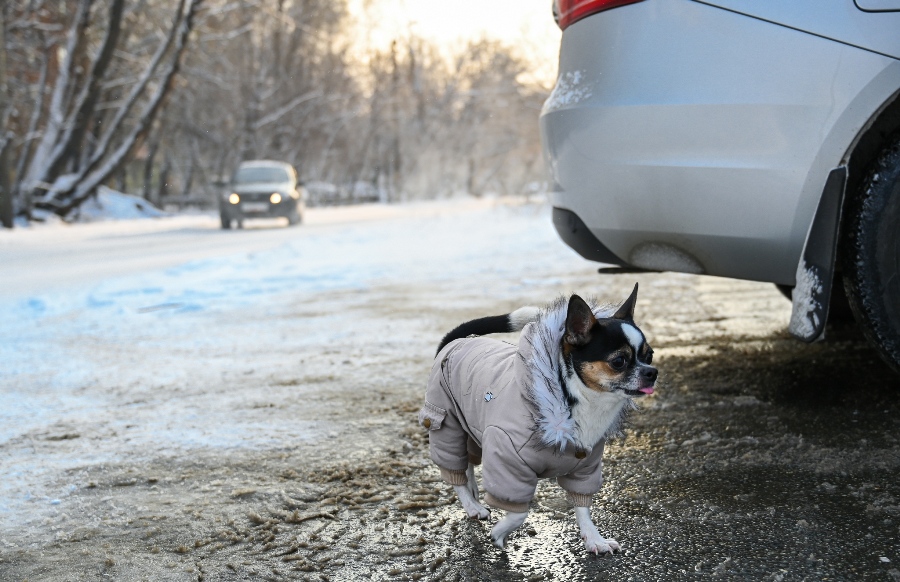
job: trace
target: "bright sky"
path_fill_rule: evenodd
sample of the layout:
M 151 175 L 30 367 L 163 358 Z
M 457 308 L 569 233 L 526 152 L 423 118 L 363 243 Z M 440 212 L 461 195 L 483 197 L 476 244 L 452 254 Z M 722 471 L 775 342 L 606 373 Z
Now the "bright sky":
M 551 9 L 552 0 L 349 0 L 350 11 L 374 46 L 386 47 L 395 36 L 403 36 L 410 31 L 422 37 L 430 39 L 447 48 L 459 46 L 469 40 L 486 36 L 496 38 L 517 47 L 523 55 L 535 64 L 535 76 L 546 84 L 551 85 L 555 79 L 560 38 L 560 32 L 552 18 Z

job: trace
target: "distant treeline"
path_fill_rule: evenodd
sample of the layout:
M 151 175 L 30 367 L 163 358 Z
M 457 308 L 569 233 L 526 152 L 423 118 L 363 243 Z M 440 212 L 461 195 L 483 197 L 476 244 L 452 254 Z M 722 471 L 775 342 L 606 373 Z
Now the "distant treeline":
M 5 131 L 0 137 L 0 188 L 10 192 L 16 214 L 31 217 L 47 211 L 67 217 L 102 184 L 164 204 L 167 199 L 214 201 L 215 181 L 227 176 L 240 160 L 266 158 L 293 162 L 304 180 L 333 185 L 343 190 L 360 188 L 388 200 L 438 197 L 461 191 L 479 195 L 486 192 L 521 193 L 543 177 L 536 120 L 547 89 L 521 82 L 531 66 L 511 48 L 491 39 L 472 43 L 450 56 L 426 40 L 408 34 L 382 49 L 359 50 L 345 2 L 336 0 L 20 0 L 2 3 L 3 58 L 0 62 L 0 118 Z

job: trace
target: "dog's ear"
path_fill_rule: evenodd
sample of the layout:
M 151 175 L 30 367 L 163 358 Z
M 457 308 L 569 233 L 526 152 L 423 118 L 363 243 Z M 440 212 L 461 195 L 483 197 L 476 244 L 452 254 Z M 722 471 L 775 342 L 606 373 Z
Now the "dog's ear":
M 633 321 L 633 319 L 638 289 L 638 284 L 637 282 L 631 294 L 612 317 L 614 319 Z
M 591 330 L 597 322 L 590 307 L 582 298 L 577 295 L 573 294 L 569 301 L 566 322 L 566 333 L 564 338 L 567 343 L 574 346 L 582 346 L 587 344 L 591 338 Z

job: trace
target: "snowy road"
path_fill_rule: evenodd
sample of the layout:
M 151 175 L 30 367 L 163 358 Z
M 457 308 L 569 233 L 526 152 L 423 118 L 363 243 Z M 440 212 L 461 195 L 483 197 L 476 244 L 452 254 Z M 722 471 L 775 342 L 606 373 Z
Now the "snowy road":
M 130 220 L 99 222 L 87 225 L 38 227 L 23 231 L 0 231 L 0 263 L 8 275 L 0 286 L 0 298 L 67 289 L 125 275 L 157 270 L 192 261 L 272 249 L 296 239 L 343 228 L 354 223 L 410 217 L 427 217 L 435 214 L 459 212 L 451 207 L 405 206 L 371 206 L 313 209 L 307 213 L 307 223 L 301 231 L 285 228 L 282 219 L 264 219 L 248 222 L 246 229 L 238 231 L 221 231 L 217 217 L 209 215 L 175 216 L 159 220 Z
M 569 580 L 701 578 L 715 574 L 750 579 L 897 579 L 900 453 L 895 379 L 853 335 L 832 334 L 832 341 L 807 347 L 785 336 L 789 305 L 770 285 L 673 274 L 601 275 L 557 240 L 545 206 L 468 200 L 407 205 L 311 210 L 302 227 L 288 229 L 265 221 L 243 231 L 221 232 L 214 217 L 195 216 L 1 232 L 0 243 L 0 579 L 80 580 L 381 579 Z M 626 551 L 610 560 L 585 557 L 570 512 L 553 486 L 541 487 L 529 522 L 504 554 L 487 545 L 488 526 L 466 521 L 431 465 L 415 417 L 435 344 L 445 331 L 465 319 L 547 301 L 572 290 L 620 302 L 639 280 L 638 318 L 655 348 L 664 381 L 635 418 L 627 440 L 607 450 L 607 483 L 594 512 L 601 529 L 621 541 Z

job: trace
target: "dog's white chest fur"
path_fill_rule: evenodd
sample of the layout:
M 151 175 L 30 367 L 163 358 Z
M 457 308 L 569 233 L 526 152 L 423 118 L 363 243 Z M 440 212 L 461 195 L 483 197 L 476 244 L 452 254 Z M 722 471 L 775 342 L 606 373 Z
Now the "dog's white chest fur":
M 630 402 L 626 395 L 616 392 L 598 392 L 585 386 L 578 376 L 574 374 L 567 379 L 567 385 L 579 401 L 572 406 L 571 413 L 577 427 L 577 439 L 582 448 L 592 448 L 613 429 L 618 427 L 624 407 Z

